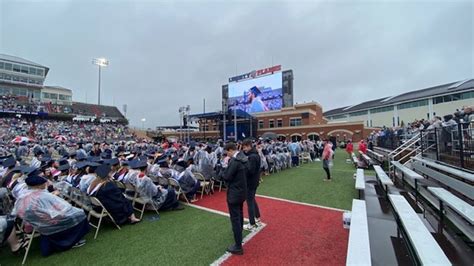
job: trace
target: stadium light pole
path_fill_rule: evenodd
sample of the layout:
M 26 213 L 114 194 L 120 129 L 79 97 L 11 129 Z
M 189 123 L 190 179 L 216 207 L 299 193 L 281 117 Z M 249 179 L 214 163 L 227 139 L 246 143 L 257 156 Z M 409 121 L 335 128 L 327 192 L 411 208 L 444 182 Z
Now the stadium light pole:
M 142 125 L 142 130 L 146 129 L 145 128 L 144 123 L 145 125 L 146 119 L 147 118 L 143 118 L 141 119 Z
M 102 67 L 105 67 L 109 65 L 109 61 L 107 59 L 103 58 L 94 58 L 92 61 L 93 64 L 98 65 L 98 72 L 99 70 L 98 79 L 98 105 L 100 105 L 100 100 L 101 92 L 100 94 L 101 86 L 101 71 Z

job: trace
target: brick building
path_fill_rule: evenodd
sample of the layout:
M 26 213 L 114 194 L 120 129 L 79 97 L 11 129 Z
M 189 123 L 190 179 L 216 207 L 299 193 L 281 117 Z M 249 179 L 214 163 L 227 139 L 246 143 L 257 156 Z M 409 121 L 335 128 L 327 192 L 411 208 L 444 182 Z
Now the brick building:
M 285 140 L 295 139 L 300 140 L 310 139 L 314 140 L 321 138 L 335 137 L 339 140 L 345 140 L 350 139 L 357 141 L 367 136 L 373 129 L 364 128 L 364 122 L 360 121 L 337 123 L 339 122 L 329 122 L 323 115 L 323 110 L 321 105 L 315 102 L 297 104 L 291 107 L 286 107 L 276 111 L 270 111 L 253 114 L 256 132 L 255 136 L 260 137 L 270 135 L 276 136 L 278 139 Z M 200 140 L 206 139 L 211 141 L 213 140 L 222 139 L 222 113 L 213 113 L 212 115 L 204 114 L 198 121 L 199 129 L 189 133 L 191 139 Z M 179 138 L 179 132 L 176 130 L 166 130 L 160 132 L 165 136 L 171 138 Z M 238 119 L 239 123 L 247 122 L 242 119 Z

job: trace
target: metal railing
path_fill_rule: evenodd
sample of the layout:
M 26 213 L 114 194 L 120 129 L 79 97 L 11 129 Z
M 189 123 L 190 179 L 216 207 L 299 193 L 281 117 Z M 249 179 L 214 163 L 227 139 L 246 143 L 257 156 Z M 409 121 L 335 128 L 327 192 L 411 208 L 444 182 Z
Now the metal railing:
M 474 170 L 474 122 L 460 123 L 456 125 L 445 127 L 422 130 L 426 134 L 422 134 L 420 141 L 422 149 L 422 156 L 454 166 L 470 170 Z

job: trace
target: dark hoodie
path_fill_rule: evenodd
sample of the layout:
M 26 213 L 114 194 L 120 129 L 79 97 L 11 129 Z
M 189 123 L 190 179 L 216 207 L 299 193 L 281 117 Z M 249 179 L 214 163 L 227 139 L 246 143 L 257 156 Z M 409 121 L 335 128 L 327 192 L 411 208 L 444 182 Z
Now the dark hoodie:
M 246 154 L 248 158 L 247 168 L 248 166 L 247 177 L 247 188 L 250 190 L 256 190 L 259 184 L 260 174 L 260 157 L 257 152 L 255 148 L 253 148 L 247 153 Z
M 224 179 L 227 183 L 228 188 L 227 191 L 227 202 L 231 204 L 239 204 L 244 202 L 246 198 L 247 194 L 247 180 L 246 176 L 248 159 L 243 152 L 238 152 L 237 156 L 230 159 L 229 163 L 224 175 Z

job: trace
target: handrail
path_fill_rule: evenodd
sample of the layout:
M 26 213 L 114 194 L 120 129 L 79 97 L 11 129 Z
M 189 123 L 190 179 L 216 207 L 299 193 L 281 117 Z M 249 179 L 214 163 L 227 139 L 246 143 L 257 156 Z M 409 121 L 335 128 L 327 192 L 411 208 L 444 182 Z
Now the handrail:
M 411 146 L 412 144 L 417 142 L 419 139 L 420 133 L 416 133 L 412 138 L 408 140 L 404 143 L 388 154 L 388 156 L 393 156 L 394 152 L 398 154 L 394 156 L 396 156 L 400 153 L 399 152 L 397 153 L 398 149 L 399 150 L 404 150 L 407 146 Z

